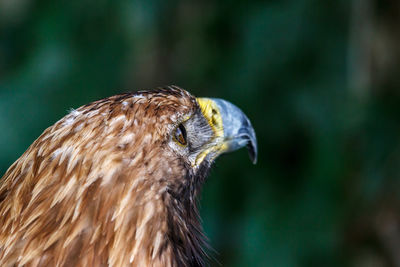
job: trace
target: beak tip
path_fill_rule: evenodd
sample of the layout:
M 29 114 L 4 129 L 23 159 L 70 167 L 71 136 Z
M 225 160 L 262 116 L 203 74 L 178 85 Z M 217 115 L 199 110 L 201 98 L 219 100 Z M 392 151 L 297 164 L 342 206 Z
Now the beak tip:
M 253 141 L 249 141 L 248 145 L 247 143 L 247 148 L 251 162 L 255 165 L 257 163 L 258 153 L 257 148 L 257 144 Z

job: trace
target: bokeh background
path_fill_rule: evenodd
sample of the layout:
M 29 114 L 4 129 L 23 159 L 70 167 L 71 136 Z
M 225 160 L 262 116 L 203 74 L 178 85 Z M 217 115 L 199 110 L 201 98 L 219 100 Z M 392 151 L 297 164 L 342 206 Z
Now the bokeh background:
M 253 122 L 259 140 L 259 161 L 254 167 L 250 162 L 245 150 L 221 157 L 204 187 L 201 212 L 205 230 L 215 251 L 210 262 L 212 266 L 298 266 L 400 266 L 400 139 L 400 2 L 396 0 L 338 0 L 202 1 L 158 0 L 136 1 L 120 0 L 108 1 L 0 0 L 0 176 L 46 128 L 66 114 L 67 110 L 118 93 L 173 84 L 186 88 L 197 96 L 222 97 L 240 106 Z

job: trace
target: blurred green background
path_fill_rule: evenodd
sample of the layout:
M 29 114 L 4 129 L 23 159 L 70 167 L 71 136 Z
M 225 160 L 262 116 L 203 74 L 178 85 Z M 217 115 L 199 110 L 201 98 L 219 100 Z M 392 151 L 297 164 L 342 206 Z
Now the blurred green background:
M 400 183 L 398 170 L 400 165 L 400 90 L 400 5 L 398 1 L 358 0 L 319 1 L 315 0 L 225 1 L 131 1 L 125 0 L 103 1 L 64 1 L 0 0 L 0 176 L 46 128 L 66 114 L 67 110 L 117 93 L 172 84 L 179 85 L 197 96 L 220 97 L 237 104 L 250 118 L 257 133 L 259 145 L 259 161 L 254 167 L 250 162 L 245 150 L 219 158 L 204 188 L 201 211 L 205 230 L 215 251 L 211 266 L 257 266 L 400 266 Z

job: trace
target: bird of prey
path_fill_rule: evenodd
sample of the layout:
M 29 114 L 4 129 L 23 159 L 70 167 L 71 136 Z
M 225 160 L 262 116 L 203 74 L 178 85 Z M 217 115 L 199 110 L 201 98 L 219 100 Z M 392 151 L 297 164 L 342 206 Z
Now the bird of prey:
M 8 170 L 0 181 L 0 266 L 115 266 L 204 266 L 206 258 L 204 237 L 199 220 L 196 198 L 213 162 L 221 154 L 247 145 L 251 159 L 255 162 L 257 154 L 256 136 L 249 120 L 239 108 L 222 99 L 196 98 L 176 85 L 153 90 L 117 95 L 85 105 L 71 112 L 46 130 Z

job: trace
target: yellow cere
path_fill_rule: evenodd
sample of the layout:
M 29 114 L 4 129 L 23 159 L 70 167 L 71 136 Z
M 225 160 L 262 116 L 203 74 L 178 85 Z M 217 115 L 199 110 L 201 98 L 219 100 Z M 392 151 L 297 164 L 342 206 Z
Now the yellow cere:
M 194 165 L 199 166 L 204 159 L 208 154 L 212 152 L 216 152 L 219 154 L 223 152 L 227 149 L 227 145 L 223 141 L 224 132 L 221 114 L 216 104 L 212 99 L 204 98 L 196 98 L 199 105 L 203 115 L 207 120 L 209 124 L 213 130 L 218 143 L 214 146 L 206 149 L 197 156 Z
M 206 98 L 197 98 L 197 102 L 199 103 L 201 110 L 204 116 L 213 130 L 216 136 L 219 137 L 223 136 L 223 129 L 222 118 L 218 108 L 213 100 Z

